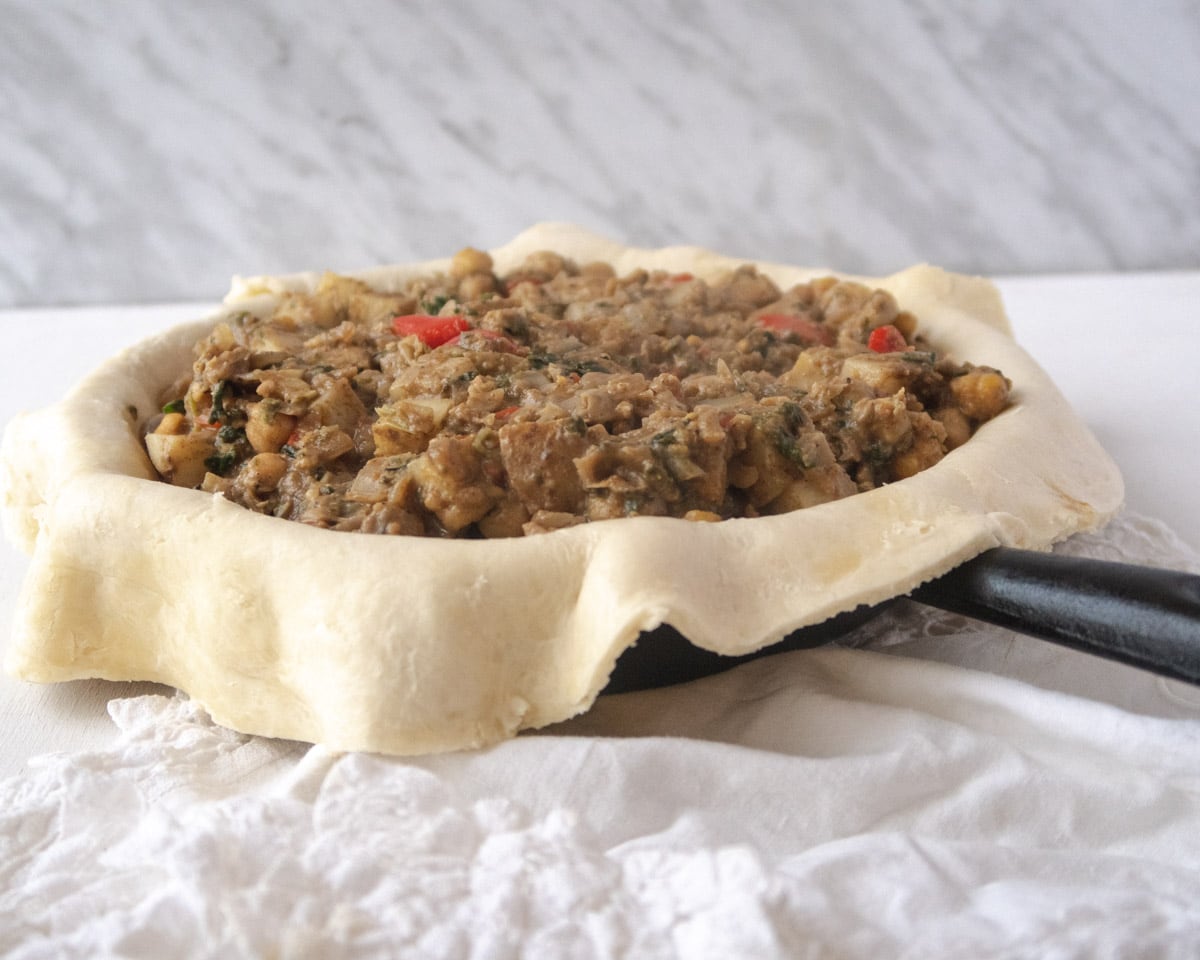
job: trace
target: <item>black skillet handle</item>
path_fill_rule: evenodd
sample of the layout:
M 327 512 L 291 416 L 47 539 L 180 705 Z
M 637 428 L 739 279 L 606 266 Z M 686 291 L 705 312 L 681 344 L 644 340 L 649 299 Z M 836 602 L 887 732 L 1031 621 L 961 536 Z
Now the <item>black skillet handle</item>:
M 913 600 L 1194 684 L 1200 684 L 1200 576 L 1132 565 L 1008 548 L 994 548 L 913 592 Z

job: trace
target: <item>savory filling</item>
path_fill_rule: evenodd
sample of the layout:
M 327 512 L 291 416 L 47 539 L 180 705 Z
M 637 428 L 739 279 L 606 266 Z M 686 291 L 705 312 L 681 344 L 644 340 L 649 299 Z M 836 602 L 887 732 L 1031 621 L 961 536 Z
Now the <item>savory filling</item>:
M 313 295 L 286 294 L 270 316 L 239 315 L 223 321 L 197 345 L 192 379 L 179 384 L 147 427 L 146 450 L 160 475 L 172 483 L 218 493 L 252 510 L 336 530 L 443 536 L 516 537 L 594 520 L 650 514 L 705 521 L 785 512 L 830 501 L 911 476 L 937 462 L 1007 405 L 1010 383 L 1000 372 L 939 356 L 917 333 L 917 321 L 886 292 L 827 277 L 784 290 L 748 265 L 710 283 L 689 275 L 640 270 L 618 277 L 606 263 L 576 264 L 552 252 L 535 253 L 509 274 L 498 277 L 488 254 L 468 248 L 454 257 L 448 273 L 414 279 L 399 292 L 379 292 L 356 280 L 327 274 Z

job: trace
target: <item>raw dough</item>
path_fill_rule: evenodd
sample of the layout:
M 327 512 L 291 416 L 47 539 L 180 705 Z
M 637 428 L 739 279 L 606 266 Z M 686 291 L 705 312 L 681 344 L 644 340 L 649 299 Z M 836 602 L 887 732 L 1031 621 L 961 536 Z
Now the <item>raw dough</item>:
M 920 265 L 887 278 L 860 280 L 891 291 L 938 348 L 1003 370 L 1013 381 L 1013 405 L 940 463 L 912 478 L 850 498 L 778 516 L 709 524 L 648 517 L 586 524 L 527 539 L 462 541 L 336 533 L 249 512 L 220 498 L 158 482 L 141 445 L 139 427 L 191 361 L 191 346 L 216 318 L 167 331 L 106 362 L 58 405 L 14 420 L 5 434 L 2 453 L 5 526 L 12 538 L 33 555 L 5 665 L 17 677 L 42 682 L 88 677 L 161 681 L 184 690 L 223 724 L 246 732 L 322 743 L 332 748 L 412 754 L 485 745 L 583 712 L 594 701 L 619 655 L 642 631 L 668 621 L 701 647 L 729 654 L 747 653 L 836 613 L 901 594 L 995 544 L 1039 548 L 1107 521 L 1120 507 L 1123 490 L 1118 470 L 1041 370 L 1012 340 L 998 294 L 989 282 Z M 553 249 L 579 261 L 608 260 L 621 273 L 638 266 L 712 276 L 741 262 L 693 248 L 632 250 L 564 224 L 544 224 L 493 252 L 498 272 L 538 249 Z M 312 290 L 319 274 L 237 279 L 225 303 L 229 309 L 262 309 L 282 290 Z M 448 260 L 357 273 L 372 285 L 389 290 L 407 276 L 446 268 Z M 781 287 L 830 272 L 759 264 Z

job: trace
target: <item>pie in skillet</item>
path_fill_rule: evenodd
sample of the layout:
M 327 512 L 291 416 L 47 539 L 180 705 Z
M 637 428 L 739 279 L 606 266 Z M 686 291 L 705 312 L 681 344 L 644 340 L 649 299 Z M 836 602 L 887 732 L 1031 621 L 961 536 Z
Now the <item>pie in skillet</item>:
M 741 655 L 842 611 L 899 595 L 995 544 L 1040 548 L 1106 521 L 1121 505 L 1118 471 L 1043 373 L 1012 341 L 998 295 L 988 282 L 922 266 L 879 280 L 735 260 L 693 248 L 632 250 L 566 225 L 544 224 L 489 253 L 468 249 L 448 260 L 341 276 L 310 274 L 237 280 L 219 315 L 163 333 L 108 361 L 57 406 L 15 420 L 4 437 L 3 466 L 6 529 L 33 556 L 6 659 L 10 673 L 38 682 L 93 677 L 160 681 L 183 689 L 228 727 L 348 749 L 417 753 L 484 745 L 585 711 L 638 632 L 669 622 L 701 648 Z

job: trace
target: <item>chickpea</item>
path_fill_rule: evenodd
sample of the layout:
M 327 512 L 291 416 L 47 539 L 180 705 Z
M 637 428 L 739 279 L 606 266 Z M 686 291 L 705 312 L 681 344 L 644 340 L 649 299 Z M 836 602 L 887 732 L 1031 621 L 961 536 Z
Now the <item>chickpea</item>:
M 918 323 L 915 315 L 907 311 L 900 311 L 892 321 L 892 325 L 896 327 L 908 342 L 911 343 L 917 329 Z
M 714 284 L 714 290 L 720 293 L 731 307 L 739 308 L 747 312 L 764 307 L 780 298 L 781 292 L 775 283 L 769 278 L 750 269 L 739 268 L 721 282 Z
M 275 453 L 287 440 L 296 426 L 297 418 L 291 415 L 280 413 L 278 400 L 267 399 L 258 403 L 251 404 L 247 409 L 246 437 L 255 451 L 261 453 Z
M 985 421 L 997 415 L 1007 405 L 1010 382 L 997 371 L 984 367 L 979 367 L 951 380 L 949 385 L 954 401 L 965 415 L 975 421 Z
M 600 261 L 595 261 L 583 265 L 580 269 L 580 275 L 589 279 L 610 279 L 616 276 L 615 270 L 610 264 Z
M 863 309 L 871 298 L 872 292 L 868 287 L 853 281 L 837 281 L 827 285 L 822 281 L 814 281 L 814 288 L 820 284 L 819 303 L 825 322 L 834 326 L 839 326 Z
M 942 445 L 934 435 L 924 435 L 916 438 L 912 446 L 894 458 L 892 468 L 894 479 L 900 480 L 913 476 L 938 462 L 943 457 L 945 452 Z
M 829 276 L 813 279 L 809 284 L 810 290 L 815 298 L 821 298 L 834 286 L 839 282 L 837 278 Z
M 175 485 L 186 487 L 194 487 L 202 481 L 207 471 L 205 460 L 214 453 L 215 430 L 204 430 L 191 433 L 175 435 L 152 433 L 145 437 L 146 446 L 151 462 L 160 475 Z
M 499 502 L 487 515 L 478 521 L 479 530 L 486 538 L 509 537 L 518 537 L 523 535 L 523 527 L 531 518 L 524 504 L 513 495 Z
M 960 446 L 970 438 L 971 432 L 970 423 L 965 414 L 956 407 L 944 407 L 937 410 L 933 415 L 935 419 L 942 423 L 946 431 L 946 446 L 949 451 Z
M 257 493 L 273 491 L 279 484 L 287 469 L 287 459 L 282 455 L 275 453 L 259 453 L 249 461 L 244 469 L 245 484 Z
M 496 292 L 497 285 L 494 276 L 489 273 L 473 273 L 460 280 L 457 293 L 457 299 L 461 301 L 470 301 L 479 299 L 486 293 Z
M 567 263 L 562 256 L 551 251 L 536 251 L 529 255 L 519 269 L 519 273 L 534 276 L 544 280 L 552 279 L 567 268 Z
M 730 462 L 728 474 L 730 486 L 740 489 L 748 489 L 757 483 L 759 476 L 759 471 L 752 465 L 742 462 Z
M 451 276 L 460 280 L 473 274 L 491 274 L 493 267 L 493 261 L 489 253 L 468 247 L 456 252 L 451 261 L 449 271 Z

